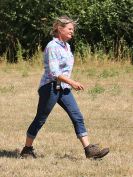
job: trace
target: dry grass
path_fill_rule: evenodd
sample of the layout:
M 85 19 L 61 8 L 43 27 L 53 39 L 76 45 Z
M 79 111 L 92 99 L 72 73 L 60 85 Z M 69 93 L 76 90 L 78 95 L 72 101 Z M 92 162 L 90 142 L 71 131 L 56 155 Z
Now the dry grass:
M 90 139 L 92 143 L 100 143 L 101 146 L 110 146 L 110 154 L 101 161 L 94 161 L 86 159 L 81 145 L 75 135 L 71 122 L 65 112 L 57 105 L 56 105 L 47 122 L 38 135 L 34 144 L 39 157 L 35 160 L 31 159 L 26 160 L 17 158 L 17 153 L 16 148 L 22 149 L 25 141 L 25 134 L 28 127 L 36 113 L 36 108 L 38 99 L 37 90 L 43 68 L 35 68 L 27 65 L 26 68 L 20 66 L 0 65 L 0 143 L 0 176 L 4 177 L 82 177 L 133 177 L 133 170 L 132 166 L 133 158 L 133 142 L 132 144 L 133 130 L 133 67 L 128 64 L 117 64 L 107 63 L 108 64 L 89 63 L 85 64 L 76 66 L 72 77 L 81 81 L 86 87 L 85 91 L 81 92 L 73 92 L 76 98 L 82 112 L 85 118 L 86 126 L 90 135 Z

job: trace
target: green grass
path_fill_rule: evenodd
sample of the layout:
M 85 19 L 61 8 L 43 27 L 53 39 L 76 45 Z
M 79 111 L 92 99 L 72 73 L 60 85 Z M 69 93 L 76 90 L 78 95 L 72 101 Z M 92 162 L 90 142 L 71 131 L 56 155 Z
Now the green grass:
M 119 73 L 116 69 L 112 68 L 110 69 L 105 69 L 100 73 L 99 77 L 102 78 L 114 77 L 119 75 Z
M 0 177 L 8 177 L 57 177 L 132 177 L 133 175 L 132 163 L 133 155 L 132 151 L 133 147 L 132 141 L 133 119 L 133 76 L 132 67 L 130 64 L 110 63 L 100 64 L 102 63 L 87 63 L 80 65 L 76 64 L 74 70 L 72 77 L 76 80 L 80 82 L 85 86 L 85 90 L 80 92 L 72 91 L 75 97 L 85 120 L 85 124 L 89 133 L 90 143 L 99 143 L 101 147 L 110 147 L 110 154 L 101 161 L 94 161 L 85 158 L 84 151 L 79 141 L 76 137 L 72 124 L 67 114 L 57 105 L 55 106 L 46 123 L 39 133 L 34 143 L 38 156 L 37 160 L 31 159 L 19 159 L 18 156 L 19 152 L 24 145 L 26 132 L 28 127 L 35 116 L 38 100 L 38 96 L 37 91 L 39 83 L 43 70 L 43 66 L 39 63 L 8 64 L 0 64 L 0 143 Z M 24 74 L 24 69 L 26 70 L 26 74 Z
M 14 92 L 14 86 L 12 85 L 8 85 L 10 86 L 0 86 L 0 93 L 2 94 L 6 93 L 5 94 L 9 92 Z
M 97 95 L 100 94 L 104 93 L 105 89 L 101 86 L 97 84 L 92 88 L 88 90 L 88 93 L 94 98 L 96 98 Z

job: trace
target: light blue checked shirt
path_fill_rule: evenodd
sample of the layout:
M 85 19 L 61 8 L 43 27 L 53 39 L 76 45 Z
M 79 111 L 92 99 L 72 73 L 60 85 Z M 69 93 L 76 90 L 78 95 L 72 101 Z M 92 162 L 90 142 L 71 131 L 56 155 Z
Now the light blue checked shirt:
M 61 41 L 57 38 L 53 38 L 53 40 L 49 42 L 45 49 L 44 54 L 44 73 L 42 76 L 40 83 L 40 87 L 46 84 L 51 82 L 52 81 L 56 81 L 56 79 L 59 75 L 63 75 L 69 78 L 70 78 L 73 66 L 74 60 L 74 58 L 70 48 L 70 45 Z M 71 86 L 70 85 L 63 82 L 61 82 L 61 86 L 63 89 L 67 88 L 71 88 Z M 67 47 L 67 51 L 66 49 Z

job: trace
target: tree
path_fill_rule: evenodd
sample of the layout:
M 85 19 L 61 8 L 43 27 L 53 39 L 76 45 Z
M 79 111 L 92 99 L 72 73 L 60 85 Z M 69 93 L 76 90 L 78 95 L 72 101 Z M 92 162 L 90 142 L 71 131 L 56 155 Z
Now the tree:
M 116 58 L 123 57 L 125 50 L 124 46 L 131 51 L 133 50 L 133 9 L 133 0 L 117 0 L 119 1 L 111 0 L 84 0 L 80 1 L 74 0 L 9 0 L 4 1 L 0 0 L 0 41 L 0 55 L 7 51 L 7 54 L 9 61 L 17 61 L 16 55 L 18 48 L 18 43 L 21 44 L 22 49 L 24 58 L 30 57 L 38 50 L 38 46 L 44 47 L 51 37 L 50 34 L 51 27 L 54 19 L 61 15 L 67 15 L 76 20 L 78 19 L 78 23 L 74 39 L 72 42 L 73 49 L 77 52 L 80 52 L 81 55 L 84 55 L 84 49 L 90 48 L 93 53 L 98 50 L 102 50 L 107 53 L 112 52 Z

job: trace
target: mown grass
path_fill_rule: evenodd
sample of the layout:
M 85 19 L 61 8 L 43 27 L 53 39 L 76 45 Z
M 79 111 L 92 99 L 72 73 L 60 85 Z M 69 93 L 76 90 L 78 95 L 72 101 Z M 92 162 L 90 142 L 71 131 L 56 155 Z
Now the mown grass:
M 101 147 L 110 146 L 110 154 L 101 161 L 94 161 L 85 158 L 84 151 L 79 141 L 76 137 L 71 123 L 66 113 L 57 105 L 55 107 L 45 125 L 39 133 L 34 143 L 35 149 L 37 150 L 38 156 L 37 160 L 31 159 L 18 159 L 18 151 L 21 150 L 24 145 L 26 131 L 28 127 L 35 115 L 38 99 L 37 91 L 43 68 L 41 64 L 35 64 L 23 62 L 20 64 L 1 64 L 0 67 L 0 143 L 0 177 L 25 177 L 23 176 L 31 177 L 107 177 L 133 177 L 133 171 L 132 165 L 133 153 L 132 135 L 133 127 L 133 67 L 128 63 L 123 64 L 117 63 L 106 63 L 102 64 L 97 62 L 95 63 L 76 64 L 74 70 L 72 77 L 76 80 L 82 82 L 85 86 L 85 90 L 80 92 L 73 91 L 85 120 L 86 126 L 88 130 L 91 143 L 99 143 Z

